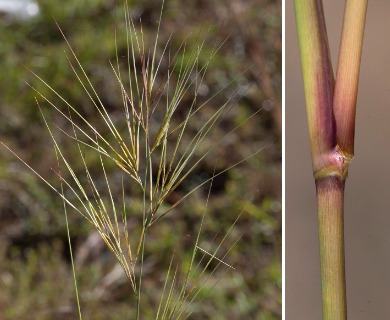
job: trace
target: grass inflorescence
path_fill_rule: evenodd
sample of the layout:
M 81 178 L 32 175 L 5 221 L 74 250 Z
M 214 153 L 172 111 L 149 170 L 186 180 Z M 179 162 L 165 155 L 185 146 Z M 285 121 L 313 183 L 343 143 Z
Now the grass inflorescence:
M 113 112 L 100 95 L 61 27 L 57 25 L 68 47 L 66 56 L 73 75 L 73 84 L 82 88 L 97 117 L 90 119 L 83 108 L 72 103 L 61 90 L 55 88 L 34 71 L 29 70 L 45 89 L 32 86 L 43 121 L 51 138 L 58 166 L 50 169 L 61 180 L 58 187 L 15 154 L 21 160 L 39 177 L 63 199 L 69 243 L 71 249 L 71 226 L 68 222 L 68 208 L 75 210 L 93 226 L 122 268 L 130 284 L 136 304 L 134 313 L 137 320 L 141 318 L 147 265 L 149 237 L 152 229 L 175 211 L 182 202 L 197 191 L 209 185 L 209 197 L 213 180 L 258 152 L 253 153 L 189 187 L 185 183 L 206 157 L 215 154 L 215 148 L 249 120 L 247 119 L 237 124 L 223 137 L 205 141 L 215 128 L 222 124 L 235 101 L 237 95 L 234 80 L 208 98 L 203 98 L 204 80 L 213 58 L 223 43 L 215 43 L 206 60 L 202 54 L 208 31 L 200 29 L 190 53 L 185 39 L 176 52 L 170 52 L 172 37 L 159 49 L 159 33 L 163 11 L 162 7 L 157 26 L 157 32 L 152 43 L 146 38 L 141 22 L 133 21 L 126 1 L 124 7 L 125 34 L 115 30 L 116 59 L 109 62 L 114 90 L 110 94 L 120 97 L 122 103 L 121 112 Z M 234 269 L 225 258 L 232 246 L 224 247 L 228 236 L 236 222 L 225 232 L 219 236 L 211 249 L 202 247 L 202 224 L 207 212 L 207 202 L 199 226 L 193 237 L 193 249 L 189 264 L 181 270 L 175 264 L 176 256 L 172 255 L 155 315 L 155 319 L 180 319 L 188 317 L 214 286 L 207 282 L 218 268 Z M 230 98 L 211 113 L 203 113 L 204 107 L 214 103 L 215 97 L 225 90 L 231 90 Z M 77 290 L 77 272 L 71 250 L 71 256 L 80 320 L 82 317 L 82 307 Z M 59 114 L 61 120 L 53 124 L 45 113 L 44 106 L 49 106 Z M 125 50 L 120 50 L 116 42 L 125 37 Z M 80 160 L 76 166 L 72 163 L 76 155 Z M 190 127 L 189 122 L 197 123 Z

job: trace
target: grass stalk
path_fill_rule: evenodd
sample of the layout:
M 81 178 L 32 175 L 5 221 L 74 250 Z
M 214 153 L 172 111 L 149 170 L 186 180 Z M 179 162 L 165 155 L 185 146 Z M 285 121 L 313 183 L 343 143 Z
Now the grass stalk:
M 337 142 L 341 149 L 346 153 L 353 157 L 354 151 L 355 121 L 357 95 L 359 75 L 359 68 L 361 59 L 365 20 L 368 0 L 353 1 L 355 0 L 346 0 L 343 28 L 339 55 L 335 89 L 334 94 L 334 113 L 336 121 Z
M 350 163 L 354 154 L 354 143 L 356 104 L 360 62 L 367 4 L 367 0 L 358 1 L 346 0 L 337 74 L 335 81 L 332 69 L 322 0 L 294 0 L 303 76 L 310 138 L 313 170 L 316 186 L 318 214 L 323 312 L 323 320 L 347 320 L 344 244 L 344 189 Z
M 323 306 L 323 320 L 346 319 L 347 314 L 346 303 L 345 263 L 344 254 L 344 233 L 343 229 L 344 223 L 343 211 L 344 193 L 344 183 L 339 177 L 330 177 L 316 181 L 317 194 L 319 234 L 321 275 Z

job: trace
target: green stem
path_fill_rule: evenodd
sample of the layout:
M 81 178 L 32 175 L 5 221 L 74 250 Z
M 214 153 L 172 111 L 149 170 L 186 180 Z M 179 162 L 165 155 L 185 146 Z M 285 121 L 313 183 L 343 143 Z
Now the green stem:
M 313 165 L 314 172 L 330 165 L 329 160 L 331 160 L 328 155 L 332 153 L 336 145 L 335 122 L 332 108 L 333 98 L 334 78 L 330 58 L 322 1 L 318 0 L 294 0 L 295 11 L 300 52 L 305 94 L 308 124 Z
M 340 176 L 329 176 L 316 181 L 318 209 L 319 237 L 320 246 L 321 266 L 322 293 L 323 303 L 323 320 L 343 320 L 347 319 L 346 295 L 345 274 L 344 253 L 344 223 L 343 215 L 344 187 L 345 183 Z
M 336 81 L 334 81 L 330 58 L 322 0 L 295 0 L 295 10 L 302 66 L 309 130 L 313 168 L 317 191 L 319 234 L 321 262 L 321 272 L 323 307 L 323 320 L 347 320 L 346 293 L 344 255 L 344 223 L 343 219 L 344 187 L 348 172 L 348 166 L 354 154 L 354 143 L 356 102 L 365 19 L 368 0 L 346 0 L 344 19 Z
M 345 9 L 338 64 L 334 96 L 333 107 L 336 124 L 337 142 L 341 149 L 346 153 L 353 157 L 354 151 L 355 123 L 357 94 L 358 88 L 359 73 L 363 42 L 367 4 L 368 0 L 346 0 Z
M 144 229 L 143 229 L 141 237 L 141 249 L 140 256 L 141 254 L 140 263 L 139 280 L 137 298 L 137 308 L 136 319 L 139 320 L 140 318 L 141 295 L 142 281 L 143 272 L 144 256 L 145 247 L 146 229 L 147 227 L 143 226 Z

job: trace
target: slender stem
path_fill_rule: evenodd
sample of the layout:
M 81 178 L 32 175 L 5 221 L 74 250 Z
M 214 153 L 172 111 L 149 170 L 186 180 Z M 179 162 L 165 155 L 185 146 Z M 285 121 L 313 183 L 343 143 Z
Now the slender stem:
M 334 149 L 336 145 L 336 127 L 332 110 L 334 81 L 331 63 L 323 9 L 321 0 L 295 0 L 295 11 L 298 35 L 306 102 L 306 106 L 313 166 L 314 172 L 317 172 L 330 165 L 331 157 L 328 156 Z
M 330 176 L 316 181 L 318 210 L 319 235 L 321 264 L 322 292 L 323 306 L 323 320 L 343 320 L 347 319 L 346 297 L 344 252 L 344 224 L 343 220 L 344 182 L 340 177 Z
M 316 181 L 317 193 L 322 289 L 323 307 L 323 320 L 343 320 L 347 319 L 345 273 L 344 258 L 344 229 L 343 215 L 344 187 L 348 172 L 348 167 L 354 153 L 354 140 L 356 101 L 366 10 L 368 0 L 346 0 L 343 28 L 336 81 L 334 81 L 329 51 L 322 0 L 295 0 L 295 10 L 305 92 L 314 176 Z
M 346 2 L 340 48 L 333 106 L 337 131 L 337 142 L 341 149 L 352 157 L 354 153 L 354 144 L 355 126 L 356 104 L 358 86 L 359 74 L 366 14 L 368 0 L 347 0 Z
M 330 164 L 328 154 L 331 153 L 336 145 L 336 136 L 335 123 L 332 109 L 334 80 L 329 51 L 323 8 L 321 0 L 295 0 L 295 10 L 300 51 L 302 69 L 305 93 L 307 114 L 313 166 L 315 172 L 319 171 Z
M 148 227 L 143 226 L 143 229 L 141 237 L 141 249 L 140 256 L 141 254 L 140 263 L 139 280 L 137 296 L 137 304 L 136 309 L 137 307 L 136 314 L 136 319 L 139 320 L 141 315 L 140 312 L 141 302 L 141 298 L 142 278 L 143 274 L 144 256 L 145 247 L 146 229 Z

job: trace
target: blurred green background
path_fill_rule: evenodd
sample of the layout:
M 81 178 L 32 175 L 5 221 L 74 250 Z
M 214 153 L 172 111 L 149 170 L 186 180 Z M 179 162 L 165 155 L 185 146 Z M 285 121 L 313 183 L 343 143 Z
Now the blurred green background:
M 281 96 L 281 0 L 267 0 L 183 1 L 169 0 L 165 4 L 161 27 L 159 49 L 161 53 L 169 36 L 173 32 L 169 49 L 173 54 L 186 38 L 189 55 L 196 47 L 198 31 L 210 29 L 201 58 L 206 62 L 215 44 L 225 42 L 214 58 L 206 75 L 204 89 L 206 99 L 225 87 L 231 80 L 241 93 L 239 99 L 235 99 L 231 110 L 204 144 L 211 145 L 256 111 L 262 110 L 226 139 L 221 140 L 216 151 L 219 169 L 223 169 L 262 148 L 261 152 L 215 179 L 208 207 L 208 215 L 203 229 L 204 241 L 212 243 L 214 236 L 224 234 L 243 208 L 244 213 L 235 227 L 229 245 L 242 235 L 225 260 L 236 269 L 221 268 L 211 277 L 218 282 L 208 297 L 198 306 L 190 319 L 281 319 Z M 121 117 L 122 108 L 116 81 L 109 62 L 115 60 L 114 32 L 117 27 L 119 52 L 126 50 L 122 1 L 98 0 L 69 0 L 64 2 L 41 0 L 39 15 L 23 21 L 0 15 L 0 139 L 54 185 L 60 185 L 50 168 L 57 167 L 52 142 L 43 122 L 35 100 L 36 94 L 28 85 L 35 87 L 46 96 L 53 96 L 27 69 L 33 70 L 92 120 L 98 116 L 86 94 L 75 78 L 66 57 L 69 53 L 66 43 L 55 24 L 55 19 L 68 39 L 112 117 Z M 35 175 L 4 148 L 0 146 L 0 319 L 77 319 L 77 314 L 62 200 L 44 185 Z M 135 319 L 130 286 L 125 276 L 92 228 L 76 212 L 70 212 L 71 235 L 79 284 L 83 319 Z M 153 318 L 173 246 L 179 241 L 178 255 L 185 265 L 190 256 L 196 230 L 206 203 L 207 190 L 201 189 L 158 225 L 149 239 L 150 251 L 144 285 L 148 294 L 144 302 L 143 319 Z M 154 41 L 161 5 L 160 1 L 129 1 L 131 17 L 136 21 L 141 17 L 145 40 Z M 183 188 L 190 188 L 213 174 L 216 157 L 207 157 L 200 167 L 191 174 Z M 204 115 L 210 114 L 231 97 L 231 90 L 225 90 L 205 106 Z M 62 124 L 63 118 L 40 99 L 40 103 L 49 122 Z M 83 172 L 81 159 L 75 156 L 73 166 Z M 172 197 L 181 197 L 186 190 L 178 189 Z M 197 123 L 192 121 L 188 131 L 196 130 Z M 63 150 L 70 155 L 78 153 L 76 149 Z M 115 169 L 107 173 L 115 178 Z

